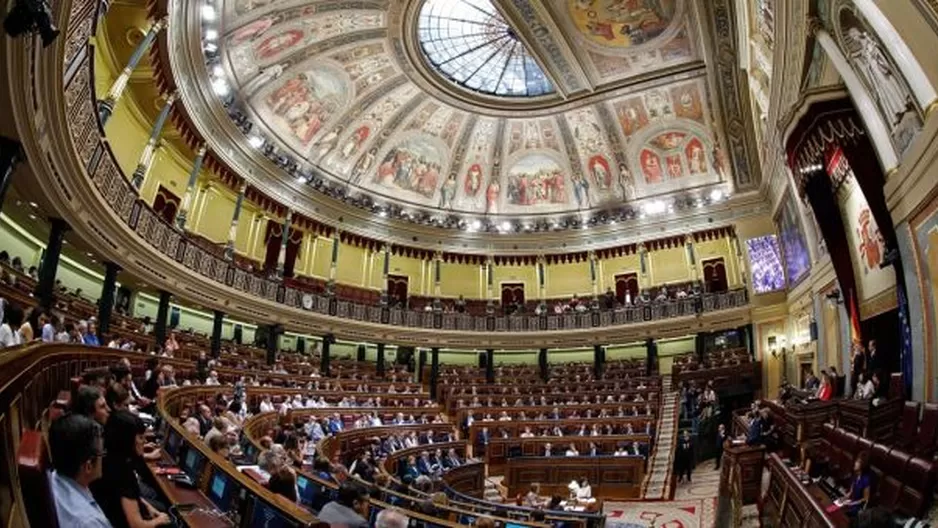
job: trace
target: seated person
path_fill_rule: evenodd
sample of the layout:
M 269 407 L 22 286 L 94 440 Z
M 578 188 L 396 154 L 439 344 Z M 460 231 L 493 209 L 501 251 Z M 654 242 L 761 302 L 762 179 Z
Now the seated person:
M 521 505 L 530 508 L 538 508 L 543 505 L 539 495 L 540 493 L 540 483 L 532 483 L 527 494 L 523 497 Z
M 295 503 L 297 500 L 296 475 L 294 471 L 289 465 L 284 464 L 279 466 L 271 474 L 267 486 L 270 491 L 283 497 Z
M 565 456 L 570 457 L 575 457 L 579 456 L 579 452 L 576 447 L 575 443 L 570 443 L 568 448 L 565 453 Z
M 336 500 L 329 502 L 322 508 L 317 516 L 319 521 L 335 525 L 342 525 L 351 528 L 366 528 L 370 525 L 366 519 L 370 508 L 368 491 L 357 483 L 350 481 L 346 481 L 340 486 Z
M 101 477 L 102 471 L 101 461 L 104 450 L 101 435 L 101 427 L 88 417 L 79 414 L 71 413 L 52 422 L 49 431 L 49 446 L 54 470 L 49 474 L 49 487 L 55 508 L 59 526 L 72 526 L 82 528 L 106 528 L 112 526 L 101 509 L 95 502 L 89 488 L 90 484 Z
M 548 443 L 544 444 L 544 447 L 543 456 L 548 457 L 549 457 L 553 456 L 552 449 L 552 444 L 548 442 Z
M 865 509 L 870 500 L 873 475 L 869 468 L 867 456 L 865 452 L 861 452 L 856 458 L 854 465 L 854 476 L 849 491 L 841 500 L 847 502 L 843 505 L 847 510 L 848 515 L 856 515 L 860 510 Z
M 871 399 L 874 397 L 875 389 L 874 383 L 867 373 L 860 372 L 857 387 L 854 397 L 856 399 Z
M 836 378 L 832 378 L 830 374 L 822 374 L 822 380 L 817 392 L 817 398 L 822 401 L 830 401 L 834 396 L 834 385 Z

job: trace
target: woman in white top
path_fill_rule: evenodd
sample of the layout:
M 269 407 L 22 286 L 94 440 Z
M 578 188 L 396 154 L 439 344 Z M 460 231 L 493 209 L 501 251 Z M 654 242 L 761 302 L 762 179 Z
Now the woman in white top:
M 23 340 L 19 330 L 23 321 L 23 313 L 21 309 L 14 305 L 10 305 L 6 307 L 4 314 L 4 321 L 0 328 L 0 348 L 4 348 L 17 346 L 23 343 Z
M 575 457 L 579 456 L 579 453 L 575 445 L 576 444 L 571 443 L 566 451 L 565 456 L 570 457 Z
M 580 501 L 586 501 L 592 499 L 591 487 L 587 479 L 588 478 L 583 477 L 579 483 L 579 487 L 576 491 L 576 499 Z

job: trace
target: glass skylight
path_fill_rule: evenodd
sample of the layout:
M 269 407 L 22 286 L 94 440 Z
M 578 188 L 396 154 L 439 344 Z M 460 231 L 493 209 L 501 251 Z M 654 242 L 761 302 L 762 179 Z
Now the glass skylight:
M 510 97 L 531 97 L 554 93 L 554 87 L 511 27 L 489 0 L 426 0 L 421 9 L 418 26 L 418 37 L 423 51 L 429 63 L 446 78 L 468 89 L 482 93 Z

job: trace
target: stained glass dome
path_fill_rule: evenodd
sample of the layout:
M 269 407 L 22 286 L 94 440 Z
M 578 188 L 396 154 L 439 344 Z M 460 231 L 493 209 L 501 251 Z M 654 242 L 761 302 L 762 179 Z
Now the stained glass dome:
M 418 26 L 418 38 L 425 56 L 432 67 L 450 81 L 475 92 L 506 97 L 533 97 L 554 93 L 554 87 L 511 26 L 498 11 L 490 0 L 426 0 L 421 9 Z

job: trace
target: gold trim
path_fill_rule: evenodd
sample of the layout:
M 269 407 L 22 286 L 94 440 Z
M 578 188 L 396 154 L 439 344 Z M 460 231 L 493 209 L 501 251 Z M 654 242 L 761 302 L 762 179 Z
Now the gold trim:
M 926 107 L 925 111 L 926 121 L 930 117 L 932 113 L 938 111 L 938 97 Z

